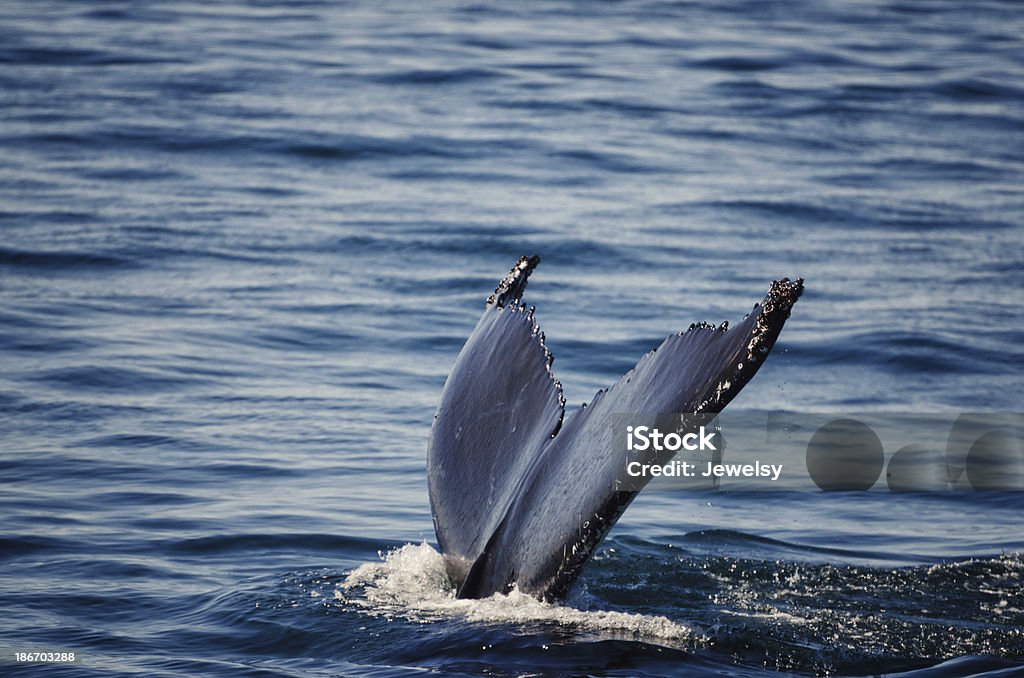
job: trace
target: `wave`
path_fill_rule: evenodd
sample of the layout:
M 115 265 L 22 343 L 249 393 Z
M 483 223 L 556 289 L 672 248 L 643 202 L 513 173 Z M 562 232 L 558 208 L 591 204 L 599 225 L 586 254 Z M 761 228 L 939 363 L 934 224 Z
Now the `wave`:
M 788 549 L 763 549 L 786 544 L 736 532 L 718 531 L 687 535 L 675 546 L 618 537 L 602 548 L 567 604 L 547 604 L 517 591 L 480 600 L 459 600 L 446 576 L 441 555 L 428 543 L 406 544 L 348 572 L 344 580 L 313 595 L 333 596 L 332 606 L 389 622 L 398 619 L 411 624 L 436 624 L 443 634 L 477 641 L 496 631 L 544 639 L 552 633 L 568 634 L 578 641 L 615 639 L 633 644 L 636 654 L 661 646 L 692 665 L 707 661 L 736 668 L 735 663 L 781 671 L 848 673 L 910 671 L 941 662 L 966 663 L 973 667 L 980 656 L 996 657 L 999 668 L 1024 658 L 1024 633 L 1019 624 L 1024 608 L 1017 583 L 1024 572 L 1024 558 L 1019 554 L 902 566 L 832 562 L 796 562 L 778 557 Z M 741 552 L 752 546 L 751 558 L 704 552 L 706 539 L 724 540 Z M 432 653 L 429 642 L 417 652 Z
M 567 605 L 543 602 L 514 589 L 508 595 L 496 594 L 488 598 L 475 600 L 456 599 L 455 588 L 447 578 L 441 554 L 425 542 L 418 545 L 408 544 L 387 553 L 381 562 L 366 563 L 353 570 L 335 591 L 335 600 L 344 605 L 352 605 L 372 615 L 401 616 L 411 621 L 424 622 L 456 619 L 483 624 L 552 625 L 614 636 L 624 635 L 637 640 L 670 640 L 687 643 L 699 643 L 703 633 L 693 627 L 659 616 L 603 610 L 584 610 L 572 605 L 586 602 L 586 594 L 579 595 Z
M 49 271 L 64 269 L 98 269 L 127 267 L 133 264 L 130 260 L 105 253 L 93 252 L 23 250 L 8 248 L 0 248 L 0 266 L 8 266 L 45 269 Z

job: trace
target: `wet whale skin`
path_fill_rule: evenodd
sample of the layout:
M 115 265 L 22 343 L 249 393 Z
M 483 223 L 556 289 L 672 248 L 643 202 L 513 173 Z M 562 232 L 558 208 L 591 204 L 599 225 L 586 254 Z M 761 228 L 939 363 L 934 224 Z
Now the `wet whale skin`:
M 609 389 L 598 392 L 590 404 L 565 417 L 561 385 L 551 372 L 552 359 L 531 309 L 522 302 L 527 280 L 540 258 L 522 257 L 489 298 L 482 316 L 460 353 L 445 384 L 428 443 L 427 478 L 435 529 L 447 572 L 462 598 L 477 598 L 507 592 L 513 588 L 547 600 L 563 598 L 592 553 L 639 491 L 621 489 L 622 458 L 613 453 L 611 418 L 615 413 L 634 412 L 716 414 L 732 400 L 766 359 L 803 288 L 802 279 L 773 281 L 763 301 L 733 328 L 698 323 L 668 337 Z

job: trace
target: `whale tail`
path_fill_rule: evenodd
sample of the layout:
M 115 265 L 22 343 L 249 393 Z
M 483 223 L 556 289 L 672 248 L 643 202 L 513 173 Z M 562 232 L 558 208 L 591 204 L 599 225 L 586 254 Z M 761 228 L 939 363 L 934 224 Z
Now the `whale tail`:
M 540 258 L 522 257 L 489 298 L 482 317 L 460 353 L 445 384 L 428 443 L 428 488 L 437 538 L 449 577 L 457 584 L 459 598 L 484 597 L 513 587 L 544 599 L 562 598 L 596 547 L 640 489 L 621 489 L 622 458 L 612 453 L 610 418 L 617 413 L 634 412 L 715 414 L 727 405 L 762 365 L 803 289 L 802 279 L 773 281 L 763 302 L 732 329 L 700 323 L 667 338 L 612 387 L 597 394 L 591 403 L 565 418 L 561 385 L 551 371 L 552 358 L 531 309 L 522 302 L 527 281 Z

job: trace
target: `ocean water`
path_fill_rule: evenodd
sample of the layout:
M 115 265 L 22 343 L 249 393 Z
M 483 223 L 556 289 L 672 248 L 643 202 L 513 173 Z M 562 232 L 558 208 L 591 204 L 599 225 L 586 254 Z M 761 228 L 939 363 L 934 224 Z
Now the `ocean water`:
M 436 551 L 425 482 L 425 442 L 444 379 L 496 282 L 522 253 L 543 257 L 529 288 L 571 410 L 614 381 L 666 335 L 697 321 L 739 320 L 781 276 L 803 276 L 807 289 L 768 362 L 731 407 L 822 412 L 1020 412 L 1024 358 L 1024 13 L 1016 2 L 463 2 L 5 2 L 0 8 L 0 662 L 4 675 L 109 676 L 704 675 L 1012 675 L 1024 663 L 1024 494 L 1017 492 L 871 492 L 652 492 L 641 494 L 603 544 L 565 605 L 542 604 L 517 593 L 484 601 L 455 601 Z M 14 651 L 74 651 L 70 664 L 15 663 Z

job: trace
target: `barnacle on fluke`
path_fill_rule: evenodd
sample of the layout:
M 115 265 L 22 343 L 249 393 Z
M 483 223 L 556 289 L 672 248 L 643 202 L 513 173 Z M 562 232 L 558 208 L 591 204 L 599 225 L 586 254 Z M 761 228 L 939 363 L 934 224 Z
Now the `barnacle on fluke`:
M 527 282 L 540 257 L 521 257 L 489 298 L 482 317 L 460 353 L 445 384 L 428 445 L 428 486 L 435 527 L 448 575 L 458 587 L 459 597 L 481 597 L 517 588 L 545 599 L 563 597 L 592 552 L 638 492 L 619 485 L 622 458 L 614 454 L 608 419 L 616 413 L 633 412 L 715 414 L 725 407 L 752 377 L 768 355 L 803 288 L 802 279 L 773 281 L 763 302 L 734 327 L 697 322 L 686 331 L 669 336 L 611 388 L 598 392 L 592 401 L 563 420 L 565 402 L 560 384 L 551 371 L 552 358 L 531 309 L 522 302 Z

